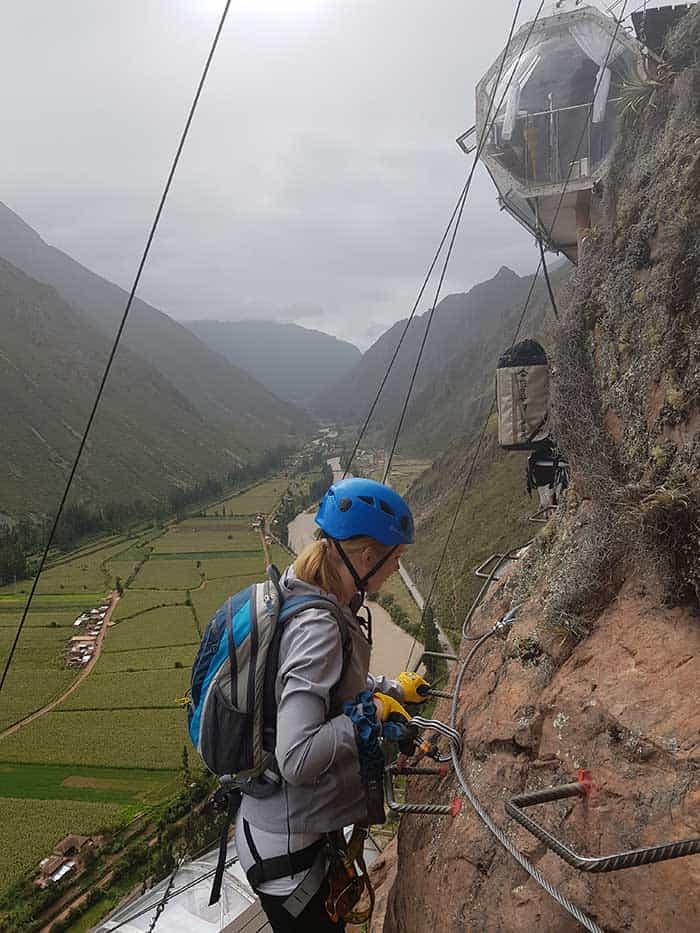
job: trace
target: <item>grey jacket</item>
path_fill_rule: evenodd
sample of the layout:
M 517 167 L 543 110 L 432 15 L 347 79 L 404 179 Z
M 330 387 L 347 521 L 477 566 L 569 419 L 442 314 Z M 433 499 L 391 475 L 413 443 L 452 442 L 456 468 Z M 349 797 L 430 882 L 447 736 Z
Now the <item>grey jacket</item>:
M 242 814 L 254 827 L 277 833 L 305 833 L 330 831 L 362 820 L 366 814 L 363 788 L 360 780 L 358 755 L 353 725 L 345 714 L 331 716 L 331 704 L 351 699 L 367 688 L 370 646 L 349 608 L 343 607 L 352 647 L 349 663 L 341 681 L 343 655 L 340 629 L 331 611 L 309 609 L 292 618 L 285 626 L 280 645 L 280 662 L 276 688 L 278 706 L 276 758 L 284 782 L 278 793 L 261 800 L 243 796 Z M 284 596 L 321 595 L 338 602 L 331 595 L 296 578 L 291 567 L 283 574 L 281 584 Z

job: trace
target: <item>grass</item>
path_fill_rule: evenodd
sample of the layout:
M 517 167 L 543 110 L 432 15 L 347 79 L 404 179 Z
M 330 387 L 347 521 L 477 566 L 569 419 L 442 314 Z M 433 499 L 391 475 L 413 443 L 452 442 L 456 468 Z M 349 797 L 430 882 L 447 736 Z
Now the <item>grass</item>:
M 190 608 L 186 606 L 177 606 L 170 608 L 152 609 L 128 620 L 120 622 L 108 630 L 103 651 L 109 653 L 126 649 L 139 649 L 199 642 L 200 638 Z
M 155 560 L 149 559 L 141 568 L 132 585 L 131 589 L 163 589 L 182 590 L 189 589 L 199 586 L 202 578 L 200 569 L 195 560 L 181 560 L 177 561 L 167 560 Z
M 264 574 L 261 565 L 256 573 L 251 573 L 246 576 L 214 581 L 210 583 L 203 589 L 192 593 L 192 602 L 201 625 L 204 626 L 229 596 L 249 585 L 263 579 Z
M 190 669 L 199 644 L 193 643 L 184 645 L 152 648 L 139 650 L 121 650 L 103 653 L 100 658 L 99 664 L 93 676 L 97 678 L 103 675 L 119 672 L 175 670 L 175 664 L 179 662 L 185 670 Z
M 181 777 L 179 772 L 172 770 L 157 770 L 100 768 L 54 764 L 9 763 L 0 761 L 0 798 L 24 798 L 30 800 L 72 800 L 90 803 L 111 803 L 123 805 L 142 805 L 157 799 Z
M 176 707 L 176 700 L 184 695 L 189 686 L 190 674 L 188 669 L 170 669 L 141 672 L 111 672 L 99 673 L 101 665 L 100 658 L 95 675 L 88 678 L 80 686 L 60 707 L 61 711 L 81 709 L 99 709 L 108 710 L 127 707 L 140 708 Z
M 185 530 L 177 534 L 171 533 L 163 537 L 153 551 L 153 557 L 174 553 L 195 554 L 217 551 L 260 550 L 260 538 L 258 532 L 249 529 L 225 531 L 216 528 L 217 522 L 210 522 L 210 527 L 202 531 Z
M 268 513 L 272 510 L 282 494 L 287 490 L 288 480 L 281 478 L 276 478 L 259 484 L 242 493 L 229 498 L 207 510 L 207 515 L 224 517 L 238 515 L 254 515 L 259 512 Z
M 100 828 L 115 824 L 122 819 L 125 807 L 112 804 L 83 802 L 68 800 L 36 800 L 21 798 L 2 798 L 0 804 L 0 886 L 7 887 L 29 870 L 38 867 L 38 862 L 49 854 L 57 842 L 69 833 L 90 834 Z M 16 818 L 20 810 L 22 814 L 22 820 Z
M 68 669 L 60 670 L 36 668 L 32 669 L 18 664 L 10 669 L 0 700 L 0 729 L 4 729 L 47 704 L 66 690 L 77 676 L 77 671 Z M 2 753 L 3 743 L 8 740 L 3 740 L 0 744 L 0 756 Z M 21 652 L 17 657 L 22 658 Z
M 190 742 L 186 732 L 186 715 L 182 709 L 135 709 L 104 712 L 77 711 L 49 713 L 0 743 L 0 754 L 4 761 L 156 769 L 176 769 L 180 764 L 183 745 Z
M 146 611 L 163 606 L 185 605 L 186 594 L 180 590 L 140 590 L 128 589 L 118 603 L 111 618 L 116 622 L 127 617 L 131 617 Z

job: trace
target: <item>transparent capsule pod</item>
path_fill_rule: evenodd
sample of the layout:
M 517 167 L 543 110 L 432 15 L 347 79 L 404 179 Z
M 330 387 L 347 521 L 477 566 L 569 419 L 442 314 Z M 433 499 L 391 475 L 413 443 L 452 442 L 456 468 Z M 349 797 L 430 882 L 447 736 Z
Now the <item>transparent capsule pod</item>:
M 577 261 L 577 235 L 596 221 L 600 203 L 593 190 L 605 174 L 615 139 L 625 84 L 637 83 L 645 72 L 640 44 L 616 27 L 615 20 L 594 7 L 577 5 L 573 0 L 554 5 L 533 27 L 528 22 L 515 34 L 501 71 L 503 51 L 476 87 L 476 127 L 457 140 L 465 151 L 470 151 L 487 126 L 486 140 L 480 156 L 496 185 L 502 206 L 550 247 Z M 494 120 L 490 101 L 500 105 Z

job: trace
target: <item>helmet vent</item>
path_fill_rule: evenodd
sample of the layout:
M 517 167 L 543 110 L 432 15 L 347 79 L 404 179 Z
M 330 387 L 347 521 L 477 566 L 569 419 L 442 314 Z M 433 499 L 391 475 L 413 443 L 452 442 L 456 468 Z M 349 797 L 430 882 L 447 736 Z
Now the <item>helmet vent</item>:
M 371 506 L 373 506 L 374 502 L 373 498 L 368 496 L 361 495 L 357 497 L 362 501 Z
M 403 532 L 408 531 L 409 525 L 409 521 L 408 516 L 404 515 L 400 519 L 400 526 Z
M 351 508 L 352 504 L 352 500 L 349 498 L 341 498 L 338 503 L 338 507 L 341 512 L 346 512 Z
M 387 503 L 382 500 L 378 500 L 381 510 L 387 514 L 392 516 L 396 515 L 394 511 Z

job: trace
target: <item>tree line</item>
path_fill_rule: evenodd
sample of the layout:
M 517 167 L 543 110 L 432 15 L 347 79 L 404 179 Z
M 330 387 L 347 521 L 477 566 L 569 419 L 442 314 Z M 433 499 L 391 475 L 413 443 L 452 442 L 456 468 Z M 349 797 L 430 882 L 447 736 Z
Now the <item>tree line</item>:
M 238 466 L 227 473 L 224 478 L 210 476 L 186 488 L 172 487 L 162 498 L 149 501 L 138 498 L 130 502 L 113 501 L 99 505 L 78 501 L 71 502 L 64 509 L 53 540 L 53 546 L 61 551 L 70 551 L 86 539 L 100 535 L 123 532 L 144 521 L 162 522 L 174 517 L 180 520 L 192 506 L 208 502 L 279 469 L 291 451 L 286 446 L 267 450 L 256 462 Z M 16 521 L 6 520 L 0 527 L 0 586 L 31 577 L 35 570 L 37 556 L 46 545 L 52 524 L 52 517 L 44 516 L 38 519 L 22 518 Z

